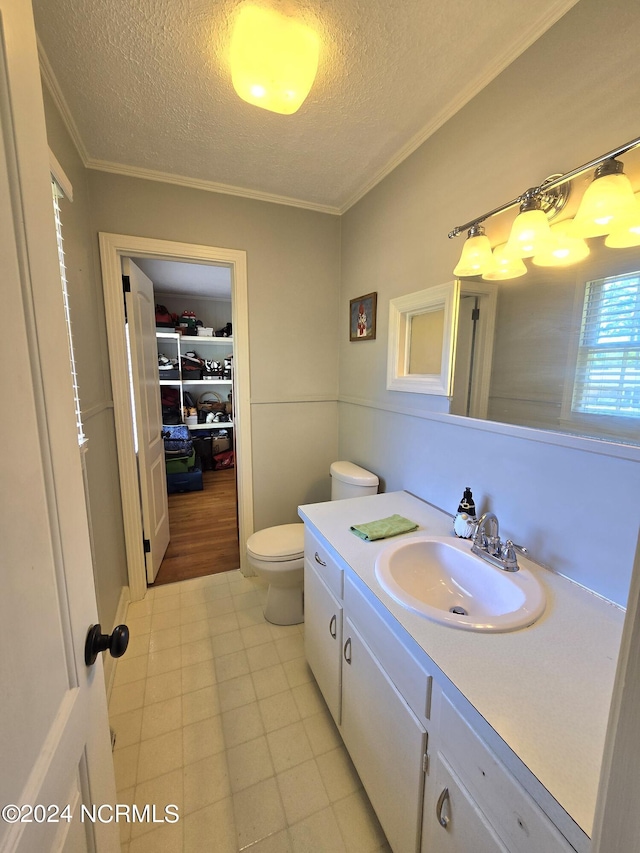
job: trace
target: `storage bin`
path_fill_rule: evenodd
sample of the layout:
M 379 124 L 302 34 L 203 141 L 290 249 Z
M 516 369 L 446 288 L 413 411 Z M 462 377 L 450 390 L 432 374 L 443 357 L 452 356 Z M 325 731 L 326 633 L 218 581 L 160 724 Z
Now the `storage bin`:
M 167 490 L 169 494 L 184 492 L 189 492 L 203 490 L 203 483 L 202 472 L 198 467 L 191 471 L 187 471 L 182 473 L 175 473 L 167 474 Z

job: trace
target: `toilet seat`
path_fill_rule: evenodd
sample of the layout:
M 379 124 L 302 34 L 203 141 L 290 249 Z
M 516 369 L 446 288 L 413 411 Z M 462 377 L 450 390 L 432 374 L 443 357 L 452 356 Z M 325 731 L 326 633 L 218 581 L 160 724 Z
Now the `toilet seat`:
M 246 544 L 248 555 L 258 560 L 270 563 L 288 562 L 304 558 L 304 523 L 293 523 L 267 528 L 256 532 L 249 537 Z

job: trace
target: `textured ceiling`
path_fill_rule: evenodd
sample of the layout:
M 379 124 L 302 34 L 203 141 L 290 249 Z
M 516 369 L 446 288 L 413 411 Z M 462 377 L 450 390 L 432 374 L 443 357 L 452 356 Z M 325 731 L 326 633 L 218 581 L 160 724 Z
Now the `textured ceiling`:
M 231 27 L 240 4 L 237 0 L 32 0 L 45 74 L 88 166 L 150 177 L 171 175 L 177 181 L 255 197 L 275 197 L 319 209 L 343 211 L 444 122 L 570 8 L 577 0 L 297 0 L 253 0 L 303 18 L 321 34 L 322 45 L 318 77 L 305 104 L 292 117 L 273 114 L 239 100 L 232 88 L 227 60 Z

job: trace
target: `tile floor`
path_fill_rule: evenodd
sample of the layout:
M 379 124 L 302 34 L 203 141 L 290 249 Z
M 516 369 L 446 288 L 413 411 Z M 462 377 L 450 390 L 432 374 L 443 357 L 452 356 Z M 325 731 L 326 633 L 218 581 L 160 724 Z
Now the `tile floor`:
M 159 816 L 167 804 L 177 804 L 181 818 L 175 824 L 122 824 L 122 853 L 235 853 L 247 850 L 251 853 L 364 853 L 390 849 L 305 660 L 303 645 L 303 625 L 282 627 L 267 624 L 261 611 L 267 589 L 262 582 L 233 571 L 150 589 L 144 601 L 131 604 L 127 619 L 132 638 L 126 656 L 117 662 L 110 704 L 110 720 L 116 735 L 114 758 L 119 803 L 155 804 Z

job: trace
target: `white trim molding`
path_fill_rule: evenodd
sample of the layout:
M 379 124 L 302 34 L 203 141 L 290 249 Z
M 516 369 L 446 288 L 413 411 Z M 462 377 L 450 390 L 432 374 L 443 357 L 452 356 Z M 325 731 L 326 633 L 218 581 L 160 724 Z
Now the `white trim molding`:
M 244 188 L 186 176 L 139 167 L 99 160 L 90 158 L 86 163 L 87 168 L 97 171 L 106 172 L 140 179 L 149 180 L 176 185 L 198 190 L 241 197 L 259 201 L 296 207 L 317 212 L 333 215 L 340 215 L 341 211 L 338 207 L 312 202 L 257 190 L 251 190 Z
M 132 429 L 133 420 L 128 375 L 121 259 L 129 256 L 190 261 L 228 266 L 231 270 L 232 286 L 232 320 L 234 332 L 234 420 L 238 497 L 238 517 L 241 570 L 247 572 L 247 562 L 244 544 L 254 530 L 249 355 L 247 259 L 245 251 L 101 232 L 99 239 L 112 386 L 125 540 L 131 601 L 143 599 L 147 589 L 137 468 Z
M 455 280 L 390 300 L 387 370 L 387 389 L 391 390 L 450 397 L 452 386 L 460 283 Z M 415 318 L 442 312 L 442 344 L 440 349 L 439 370 L 431 373 L 417 373 L 411 370 L 412 342 L 412 324 Z

